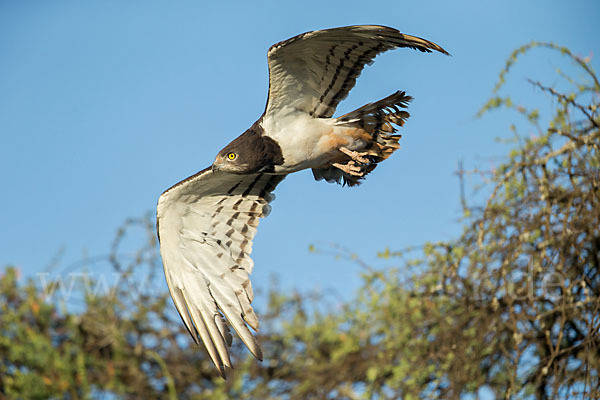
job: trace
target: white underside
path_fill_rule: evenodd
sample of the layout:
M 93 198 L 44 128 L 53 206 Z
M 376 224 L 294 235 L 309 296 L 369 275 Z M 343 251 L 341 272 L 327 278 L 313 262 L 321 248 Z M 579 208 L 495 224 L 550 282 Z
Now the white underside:
M 262 122 L 262 126 L 265 135 L 274 139 L 281 147 L 285 164 L 274 167 L 277 173 L 289 173 L 309 168 L 318 168 L 328 164 L 332 158 L 337 156 L 339 144 L 351 150 L 360 150 L 365 144 L 364 140 L 356 139 L 348 134 L 348 128 L 337 123 L 335 118 L 314 118 L 305 112 L 289 108 L 280 111 L 275 115 L 265 115 Z

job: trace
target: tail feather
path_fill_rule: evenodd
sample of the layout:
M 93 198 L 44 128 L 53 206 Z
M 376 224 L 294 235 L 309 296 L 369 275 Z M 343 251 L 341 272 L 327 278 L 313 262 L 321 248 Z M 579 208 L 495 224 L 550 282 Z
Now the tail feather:
M 360 184 L 362 179 L 376 167 L 378 163 L 386 159 L 396 150 L 400 147 L 398 143 L 402 135 L 394 134 L 397 130 L 394 125 L 401 127 L 410 115 L 405 109 L 412 98 L 403 91 L 399 91 L 374 103 L 367 104 L 355 110 L 336 119 L 336 124 L 351 126 L 360 128 L 369 134 L 372 138 L 361 152 L 366 152 L 369 163 L 362 166 L 364 174 L 360 176 L 351 175 L 333 166 L 327 168 L 313 169 L 313 174 L 316 180 L 324 179 L 328 182 L 352 186 Z

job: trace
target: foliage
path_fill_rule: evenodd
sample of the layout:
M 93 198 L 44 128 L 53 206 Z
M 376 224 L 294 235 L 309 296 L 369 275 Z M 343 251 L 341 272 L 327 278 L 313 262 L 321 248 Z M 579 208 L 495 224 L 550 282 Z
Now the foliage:
M 535 135 L 524 136 L 513 126 L 517 144 L 503 164 L 489 173 L 489 195 L 485 205 L 465 207 L 464 232 L 455 240 L 402 251 L 383 250 L 379 257 L 397 261 L 400 267 L 377 270 L 363 264 L 363 286 L 352 301 L 339 305 L 337 311 L 325 309 L 321 298 L 270 290 L 267 309 L 260 313 L 265 361 L 259 364 L 234 340 L 234 370 L 227 381 L 221 379 L 203 351 L 194 347 L 163 288 L 134 296 L 129 279 L 118 279 L 112 291 L 91 292 L 87 284 L 74 289 L 84 303 L 81 313 L 44 296 L 56 288 L 55 282 L 40 288 L 32 280 L 19 285 L 15 268 L 7 268 L 0 280 L 0 399 L 90 398 L 289 399 L 320 398 L 358 399 L 458 398 L 485 388 L 501 398 L 600 398 L 600 311 L 600 189 L 600 133 L 597 107 L 600 85 L 588 62 L 567 50 L 550 43 L 532 43 L 516 50 L 503 70 L 493 98 L 483 108 L 480 115 L 502 106 L 522 113 Z M 497 94 L 518 57 L 541 46 L 561 53 L 582 70 L 584 82 L 569 81 L 570 92 L 531 83 L 555 102 L 552 117 L 543 125 L 541 114 Z M 146 219 L 129 221 L 118 234 L 110 261 L 119 277 L 151 277 L 161 273 L 152 224 Z M 148 234 L 147 243 L 129 263 L 119 256 L 119 246 L 128 231 L 137 224 Z

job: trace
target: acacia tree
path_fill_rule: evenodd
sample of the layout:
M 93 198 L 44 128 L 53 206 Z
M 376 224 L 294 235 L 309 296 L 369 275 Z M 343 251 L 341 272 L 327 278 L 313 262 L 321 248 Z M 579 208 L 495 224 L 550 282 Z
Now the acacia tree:
M 78 313 L 44 297 L 51 288 L 30 283 L 18 285 L 15 269 L 7 269 L 0 279 L 0 399 L 90 398 L 291 399 L 318 398 L 344 399 L 457 398 L 483 390 L 492 391 L 498 398 L 600 398 L 600 333 L 600 277 L 598 273 L 600 254 L 600 133 L 597 107 L 600 85 L 588 61 L 572 54 L 569 50 L 549 43 L 531 43 L 513 52 L 494 92 L 501 90 L 508 72 L 519 56 L 540 47 L 561 53 L 583 74 L 581 81 L 568 80 L 569 90 L 548 87 L 539 82 L 530 82 L 554 101 L 553 116 L 543 123 L 539 111 L 521 106 L 509 97 L 496 95 L 482 109 L 481 114 L 503 107 L 516 110 L 537 134 L 525 136 L 514 126 L 515 147 L 499 167 L 484 174 L 488 200 L 479 206 L 465 206 L 464 231 L 457 239 L 400 251 L 382 250 L 380 258 L 398 261 L 398 268 L 375 269 L 363 264 L 363 285 L 355 299 L 339 306 L 337 312 L 323 310 L 320 297 L 284 294 L 274 288 L 268 293 L 268 308 L 261 311 L 261 339 L 265 352 L 265 363 L 257 363 L 234 341 L 233 356 L 236 367 L 227 381 L 221 379 L 203 351 L 193 346 L 166 293 L 151 291 L 132 298 L 129 280 L 120 280 L 112 292 L 91 293 L 83 285 L 75 289 L 84 305 Z M 109 261 L 119 276 L 139 276 L 141 269 L 162 279 L 153 226 L 149 218 L 129 221 L 119 233 Z M 149 239 L 132 260 L 119 257 L 121 240 L 133 225 L 143 226 Z M 359 262 L 353 254 L 337 251 Z

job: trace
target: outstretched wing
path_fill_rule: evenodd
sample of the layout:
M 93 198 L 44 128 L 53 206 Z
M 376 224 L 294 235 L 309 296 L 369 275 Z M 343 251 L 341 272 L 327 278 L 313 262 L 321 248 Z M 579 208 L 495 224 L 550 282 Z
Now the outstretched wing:
M 331 117 L 340 101 L 347 97 L 348 93 L 354 86 L 357 78 L 366 64 L 370 64 L 377 55 L 385 51 L 401 47 L 406 47 L 426 52 L 433 50 L 448 54 L 445 50 L 436 44 L 424 39 L 404 34 L 395 29 L 382 26 L 349 26 L 338 28 L 308 32 L 273 45 L 268 51 L 269 77 L 269 95 L 265 115 L 275 113 L 285 107 L 290 107 L 304 111 L 315 117 Z
M 202 341 L 214 363 L 224 378 L 226 367 L 232 367 L 228 350 L 232 339 L 224 319 L 228 321 L 255 357 L 262 360 L 262 350 L 248 327 L 258 330 L 258 320 L 252 308 L 253 292 L 249 277 L 253 267 L 253 262 L 250 257 L 252 242 L 260 217 L 265 217 L 270 211 L 269 202 L 275 197 L 271 193 L 277 185 L 286 176 L 263 174 L 239 175 L 213 171 L 206 169 L 177 184 L 163 193 L 159 199 L 157 210 L 157 222 L 161 254 L 167 282 L 173 300 L 188 330 L 196 342 Z

